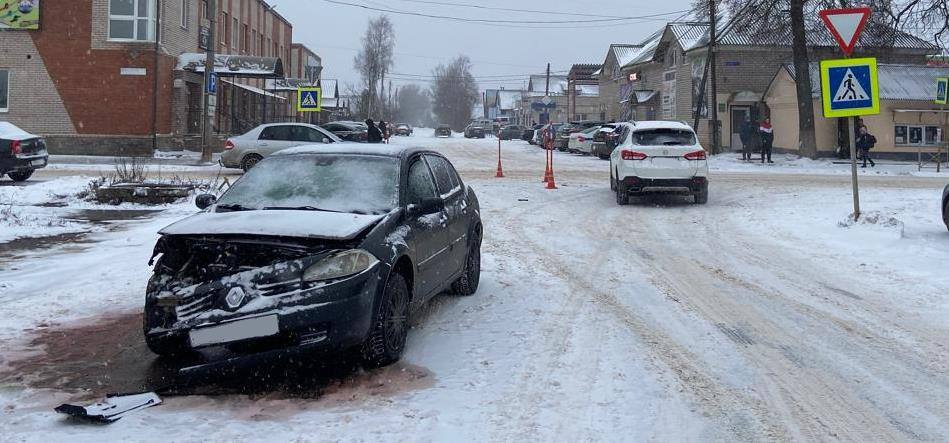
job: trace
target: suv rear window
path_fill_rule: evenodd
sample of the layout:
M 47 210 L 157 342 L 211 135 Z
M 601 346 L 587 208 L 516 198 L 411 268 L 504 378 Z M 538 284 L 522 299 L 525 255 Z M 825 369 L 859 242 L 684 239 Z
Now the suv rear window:
M 652 146 L 673 146 L 694 145 L 696 141 L 694 132 L 688 130 L 676 129 L 654 129 L 637 131 L 633 133 L 633 144 L 637 145 Z

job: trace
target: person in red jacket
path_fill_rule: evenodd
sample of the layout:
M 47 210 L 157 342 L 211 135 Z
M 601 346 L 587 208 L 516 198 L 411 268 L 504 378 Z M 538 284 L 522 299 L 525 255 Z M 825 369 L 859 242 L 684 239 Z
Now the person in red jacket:
M 765 118 L 759 126 L 759 130 L 761 154 L 761 160 L 764 164 L 767 157 L 767 163 L 774 163 L 771 158 L 773 141 L 774 139 L 773 128 L 770 121 L 770 118 Z

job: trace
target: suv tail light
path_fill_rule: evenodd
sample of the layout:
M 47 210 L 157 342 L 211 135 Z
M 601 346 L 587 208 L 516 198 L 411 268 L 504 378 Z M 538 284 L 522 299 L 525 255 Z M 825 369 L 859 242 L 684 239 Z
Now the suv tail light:
M 231 150 L 235 148 L 235 147 L 234 143 L 230 140 L 227 140 L 224 146 L 224 149 L 227 150 Z
M 707 158 L 706 152 L 704 150 L 700 150 L 694 152 L 688 153 L 684 155 L 684 158 L 688 160 L 706 160 Z
M 644 153 L 628 150 L 622 150 L 621 155 L 623 160 L 645 160 L 648 156 Z
M 584 136 L 578 136 L 578 142 L 581 143 L 585 143 L 586 139 Z
M 21 141 L 19 140 L 14 140 L 12 141 L 11 150 L 11 155 L 16 156 L 20 154 L 21 154 Z

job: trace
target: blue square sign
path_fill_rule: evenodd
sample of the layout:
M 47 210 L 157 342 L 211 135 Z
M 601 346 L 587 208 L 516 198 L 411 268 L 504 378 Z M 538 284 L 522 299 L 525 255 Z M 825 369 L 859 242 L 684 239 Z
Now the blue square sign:
M 821 62 L 821 86 L 823 102 L 824 116 L 828 118 L 879 114 L 879 104 L 876 60 L 872 58 L 857 59 L 825 60 Z

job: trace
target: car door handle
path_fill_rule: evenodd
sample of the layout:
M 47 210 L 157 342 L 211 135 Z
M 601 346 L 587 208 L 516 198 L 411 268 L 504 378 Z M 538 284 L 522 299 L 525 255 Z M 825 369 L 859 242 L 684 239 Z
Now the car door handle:
M 267 143 L 260 143 L 259 146 L 264 147 L 266 147 L 270 145 Z

